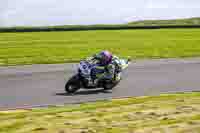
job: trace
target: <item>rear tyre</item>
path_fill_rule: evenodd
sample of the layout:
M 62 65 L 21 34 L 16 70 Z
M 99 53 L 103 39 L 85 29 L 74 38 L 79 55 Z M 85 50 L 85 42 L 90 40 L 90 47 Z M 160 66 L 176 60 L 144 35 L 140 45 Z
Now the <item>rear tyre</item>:
M 73 76 L 66 84 L 65 87 L 65 91 L 70 94 L 74 93 L 80 89 L 81 85 L 80 86 L 80 81 L 78 77 L 78 75 Z
M 121 81 L 113 81 L 115 82 L 111 81 L 106 81 L 103 85 L 104 90 L 111 90 Z

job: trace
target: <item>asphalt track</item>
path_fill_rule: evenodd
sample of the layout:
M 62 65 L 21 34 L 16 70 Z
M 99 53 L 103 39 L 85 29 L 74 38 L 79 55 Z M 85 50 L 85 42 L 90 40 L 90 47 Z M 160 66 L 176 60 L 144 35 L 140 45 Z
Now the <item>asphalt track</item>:
M 141 60 L 131 64 L 127 70 L 123 74 L 123 79 L 121 83 L 111 92 L 105 92 L 101 90 L 81 90 L 74 95 L 69 95 L 65 93 L 64 88 L 65 83 L 69 77 L 73 75 L 76 71 L 76 64 L 66 64 L 40 65 L 24 66 L 4 67 L 0 67 L 0 110 L 11 109 L 25 107 L 25 108 L 42 106 L 53 105 L 58 105 L 78 103 L 107 99 L 123 97 L 135 96 L 152 95 L 156 95 L 162 93 L 180 92 L 191 91 L 200 91 L 200 58 L 193 58 L 191 59 L 174 59 L 152 60 Z

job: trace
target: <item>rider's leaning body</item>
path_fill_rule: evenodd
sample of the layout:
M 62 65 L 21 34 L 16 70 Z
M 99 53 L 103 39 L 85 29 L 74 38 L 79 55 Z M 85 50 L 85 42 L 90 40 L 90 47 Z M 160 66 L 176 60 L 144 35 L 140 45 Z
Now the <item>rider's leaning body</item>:
M 119 60 L 119 58 L 117 56 L 113 55 L 108 51 L 103 51 L 99 53 L 94 55 L 94 56 L 88 58 L 87 60 L 93 60 L 97 61 L 97 65 L 92 69 L 91 73 L 91 77 L 94 83 L 96 79 L 97 80 L 104 79 L 109 80 L 113 80 L 115 77 L 116 64 Z

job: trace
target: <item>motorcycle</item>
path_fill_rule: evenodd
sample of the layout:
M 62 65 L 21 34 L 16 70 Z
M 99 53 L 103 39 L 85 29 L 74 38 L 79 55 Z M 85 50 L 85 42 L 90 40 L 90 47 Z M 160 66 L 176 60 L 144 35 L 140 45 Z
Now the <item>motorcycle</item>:
M 114 77 L 113 80 L 102 79 L 100 80 L 95 84 L 90 84 L 91 78 L 91 74 L 92 68 L 93 68 L 98 65 L 97 64 L 96 62 L 86 60 L 80 61 L 78 68 L 78 70 L 77 74 L 76 74 L 69 79 L 65 85 L 65 90 L 66 92 L 72 94 L 70 93 L 74 93 L 77 91 L 81 88 L 86 89 L 91 89 L 102 88 L 105 90 L 111 90 L 120 82 L 121 78 L 121 74 L 124 69 L 127 68 L 130 63 L 130 59 L 120 59 L 116 62 L 115 67 Z

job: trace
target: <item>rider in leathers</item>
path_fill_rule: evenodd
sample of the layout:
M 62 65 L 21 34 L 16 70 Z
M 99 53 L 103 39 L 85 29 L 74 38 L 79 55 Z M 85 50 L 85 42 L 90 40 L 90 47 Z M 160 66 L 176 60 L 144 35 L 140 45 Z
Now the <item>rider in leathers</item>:
M 93 84 L 96 84 L 99 80 L 103 79 L 108 81 L 112 81 L 112 80 L 117 77 L 115 77 L 116 66 L 117 68 L 116 63 L 119 59 L 118 57 L 113 55 L 108 51 L 103 51 L 97 54 L 92 57 L 91 57 L 86 60 L 95 60 L 97 61 L 97 65 L 96 67 L 92 69 L 91 74 L 91 76 Z

